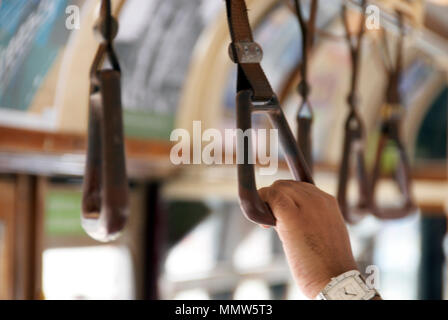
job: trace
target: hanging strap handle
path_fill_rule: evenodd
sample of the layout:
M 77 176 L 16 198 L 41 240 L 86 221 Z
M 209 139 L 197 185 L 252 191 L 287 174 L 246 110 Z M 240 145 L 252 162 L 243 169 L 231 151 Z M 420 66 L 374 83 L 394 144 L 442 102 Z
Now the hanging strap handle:
M 254 42 L 247 12 L 245 0 L 226 0 L 229 27 L 232 42 L 229 48 L 230 57 L 238 65 L 237 102 L 237 128 L 245 132 L 253 126 L 251 117 L 254 112 L 267 114 L 273 127 L 278 130 L 280 142 L 283 148 L 287 163 L 294 179 L 302 182 L 314 183 L 310 172 L 302 153 L 298 147 L 277 98 L 270 85 L 260 65 L 262 58 L 262 48 Z M 274 226 L 276 222 L 274 215 L 268 205 L 262 201 L 257 190 L 255 178 L 254 166 L 249 160 L 252 151 L 251 136 L 249 135 L 243 142 L 243 146 L 239 145 L 241 139 L 238 139 L 237 151 L 243 151 L 244 161 L 238 164 L 238 182 L 240 202 L 243 212 L 248 219 L 259 224 Z
M 83 189 L 82 214 L 82 225 L 86 232 L 94 239 L 105 242 L 115 239 L 124 227 L 128 214 L 128 185 L 126 173 L 121 101 L 120 70 L 119 63 L 113 48 L 113 41 L 118 31 L 118 24 L 111 14 L 111 5 L 110 0 L 103 0 L 101 6 L 101 14 L 95 29 L 101 40 L 100 46 L 93 62 L 90 75 L 91 80 L 90 95 L 88 145 Z M 102 69 L 101 65 L 107 56 L 113 69 Z
M 299 86 L 298 90 L 303 99 L 303 100 L 307 100 L 309 96 L 310 92 L 310 87 L 308 82 L 308 78 L 309 54 L 312 47 L 314 43 L 314 37 L 315 33 L 317 16 L 318 6 L 318 0 L 311 0 L 310 15 L 308 21 L 305 20 L 302 7 L 300 0 L 294 0 L 295 7 L 297 16 L 299 23 L 302 36 L 302 61 L 300 69 L 301 75 L 301 82 Z
M 339 173 L 337 197 L 341 211 L 346 221 L 350 223 L 354 223 L 358 221 L 362 215 L 372 208 L 370 189 L 365 161 L 365 145 L 364 141 L 365 135 L 365 129 L 364 124 L 358 112 L 358 101 L 357 97 L 361 57 L 362 51 L 362 42 L 365 31 L 365 16 L 366 0 L 361 0 L 362 14 L 358 31 L 355 40 L 350 31 L 349 19 L 346 5 L 344 4 L 342 8 L 342 18 L 346 33 L 346 39 L 349 46 L 352 66 L 352 72 L 350 86 L 350 92 L 347 100 L 349 108 L 349 114 L 345 123 L 344 138 L 344 143 L 342 153 L 342 158 Z M 359 196 L 357 204 L 353 207 L 349 206 L 347 191 L 351 168 L 352 157 L 355 157 L 356 178 L 358 185 L 358 194 Z
M 357 107 L 357 101 L 356 96 L 358 89 L 358 79 L 360 70 L 360 66 L 362 50 L 362 42 L 365 32 L 365 20 L 366 0 L 362 0 L 361 5 L 361 10 L 362 10 L 360 23 L 359 26 L 359 31 L 354 42 L 353 37 L 350 31 L 349 19 L 346 5 L 343 3 L 342 10 L 342 17 L 346 34 L 346 40 L 349 46 L 351 58 L 352 70 L 351 82 L 350 89 L 350 93 L 348 99 L 349 106 L 351 110 L 355 110 Z
M 399 87 L 403 66 L 403 59 L 404 39 L 405 33 L 402 13 L 397 11 L 400 30 L 400 35 L 397 44 L 395 63 L 395 68 L 388 53 L 388 42 L 385 34 L 383 34 L 383 40 L 385 52 L 387 53 L 386 58 L 389 57 L 389 61 L 385 61 L 385 65 L 388 72 L 389 78 L 386 95 L 386 103 L 383 107 L 379 141 L 377 147 L 371 182 L 371 186 L 373 201 L 377 184 L 380 179 L 381 163 L 382 157 L 386 149 L 386 146 L 389 141 L 393 142 L 397 151 L 399 159 L 398 165 L 395 171 L 395 180 L 403 197 L 403 205 L 398 208 L 380 208 L 374 201 L 374 214 L 378 217 L 384 219 L 395 219 L 404 217 L 414 212 L 416 208 L 412 195 L 411 188 L 411 171 L 408 156 L 403 142 L 401 138 L 400 131 L 404 109 L 401 104 L 402 100 Z
M 298 91 L 302 99 L 302 101 L 297 114 L 298 134 L 298 141 L 300 148 L 303 152 L 308 165 L 311 170 L 313 166 L 312 153 L 312 134 L 313 110 L 309 101 L 309 97 L 311 90 L 308 79 L 309 54 L 313 45 L 318 7 L 318 0 L 311 0 L 310 13 L 308 21 L 305 20 L 302 7 L 300 0 L 294 0 L 296 13 L 299 23 L 302 36 L 302 60 L 300 69 L 301 79 L 298 87 Z
M 260 63 L 263 57 L 263 52 L 260 46 L 254 42 L 251 28 L 249 23 L 245 1 L 239 0 L 234 1 L 226 1 L 229 26 L 232 42 L 229 47 L 229 51 L 232 61 L 238 64 L 238 70 L 237 91 L 249 90 L 253 90 L 253 97 L 254 101 L 268 101 L 275 95 L 268 80 L 264 72 L 261 67 Z

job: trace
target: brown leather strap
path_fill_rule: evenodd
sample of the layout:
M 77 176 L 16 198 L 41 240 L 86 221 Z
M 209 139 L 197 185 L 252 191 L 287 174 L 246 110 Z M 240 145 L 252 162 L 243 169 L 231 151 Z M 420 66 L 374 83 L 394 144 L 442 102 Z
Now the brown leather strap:
M 91 71 L 91 76 L 95 76 L 95 72 L 99 70 L 106 56 L 108 59 L 113 69 L 113 70 L 120 71 L 120 65 L 113 46 L 113 42 L 118 32 L 118 23 L 116 19 L 112 16 L 111 1 L 109 0 L 102 0 L 100 10 L 100 17 L 96 23 L 94 27 L 95 32 L 98 38 L 101 39 L 101 44 L 94 61 Z
M 312 129 L 313 119 L 310 117 L 298 117 L 297 121 L 298 125 L 298 143 L 299 147 L 303 154 L 307 164 L 311 171 L 313 166 L 312 151 Z
M 359 31 L 354 40 L 351 33 L 349 24 L 349 20 L 346 5 L 342 6 L 342 18 L 346 33 L 346 39 L 349 46 L 351 56 L 352 72 L 350 91 L 347 101 L 349 108 L 349 114 L 345 123 L 344 138 L 344 143 L 342 153 L 342 158 L 339 170 L 339 175 L 337 197 L 341 211 L 346 221 L 350 223 L 354 223 L 359 221 L 362 215 L 366 214 L 372 207 L 372 201 L 367 171 L 365 165 L 364 146 L 364 139 L 365 133 L 364 124 L 357 111 L 357 100 L 358 74 L 359 74 L 362 43 L 363 36 L 365 32 L 364 26 L 366 1 L 362 0 L 362 16 L 360 20 Z M 351 170 L 352 157 L 355 157 L 356 178 L 358 185 L 358 203 L 354 206 L 350 206 L 348 202 L 347 188 Z
M 380 207 L 374 203 L 374 209 L 373 211 L 374 215 L 381 219 L 398 219 L 409 215 L 416 211 L 416 207 L 413 198 L 411 188 L 411 181 L 410 166 L 406 151 L 402 142 L 399 136 L 389 136 L 385 134 L 382 134 L 378 143 L 373 171 L 371 181 L 371 186 L 372 194 L 375 195 L 376 187 L 380 179 L 381 163 L 381 158 L 386 148 L 386 145 L 389 140 L 393 140 L 395 143 L 399 158 L 399 162 L 394 173 L 395 177 L 394 178 L 403 197 L 403 202 L 401 207 L 388 207 L 390 208 Z
M 275 94 L 272 89 L 260 65 L 262 48 L 254 43 L 244 0 L 226 0 L 227 6 L 229 27 L 233 43 L 231 44 L 229 52 L 232 60 L 238 64 L 238 77 L 236 109 L 237 128 L 245 132 L 252 127 L 252 112 L 265 113 L 269 118 L 273 128 L 278 130 L 280 143 L 285 154 L 285 159 L 292 175 L 295 180 L 313 183 L 312 176 L 302 153 L 297 144 Z M 248 219 L 256 223 L 266 225 L 276 225 L 276 220 L 268 204 L 264 203 L 258 193 L 255 178 L 254 166 L 249 160 L 249 155 L 252 149 L 250 137 L 242 142 L 238 139 L 238 150 L 243 150 L 244 160 L 238 164 L 238 186 L 240 202 L 243 212 Z M 253 104 L 254 100 L 258 100 L 258 104 Z
M 91 67 L 91 75 L 88 139 L 88 146 L 83 187 L 82 222 L 85 231 L 93 238 L 100 241 L 109 241 L 115 239 L 124 227 L 128 214 L 128 185 L 126 173 L 123 128 L 121 98 L 120 71 L 119 63 L 113 48 L 113 42 L 119 26 L 112 16 L 110 0 L 102 0 L 100 19 L 95 27 L 95 31 L 101 36 L 101 43 Z M 107 56 L 112 66 L 112 70 L 107 70 L 102 67 L 103 61 Z
M 350 49 L 352 70 L 350 92 L 348 100 L 351 109 L 356 109 L 357 100 L 356 96 L 357 94 L 357 90 L 359 71 L 360 58 L 362 54 L 362 43 L 363 37 L 365 33 L 365 20 L 366 0 L 362 0 L 361 4 L 362 10 L 361 18 L 360 20 L 359 31 L 355 38 L 355 42 L 353 41 L 353 37 L 350 30 L 348 14 L 347 13 L 347 9 L 345 3 L 342 7 L 342 17 L 344 25 L 346 32 L 346 39 Z
M 345 130 L 344 145 L 343 147 L 342 158 L 339 170 L 338 188 L 337 193 L 337 198 L 340 208 L 345 220 L 350 223 L 357 223 L 363 215 L 371 211 L 372 207 L 372 200 L 367 170 L 365 163 L 364 143 L 363 138 L 357 135 L 364 130 L 358 132 L 349 130 Z M 352 206 L 349 204 L 347 191 L 348 191 L 349 174 L 351 170 L 351 159 L 355 158 L 356 179 L 358 183 L 358 200 L 356 204 Z M 347 121 L 346 127 L 350 125 Z
M 311 91 L 308 78 L 309 54 L 314 41 L 315 29 L 318 7 L 318 0 L 312 0 L 310 6 L 310 15 L 308 21 L 305 20 L 302 7 L 300 0 L 294 0 L 295 9 L 300 28 L 302 35 L 302 59 L 300 67 L 301 80 L 298 87 L 298 91 L 302 99 L 297 115 L 298 133 L 298 142 L 310 169 L 312 170 L 313 166 L 312 147 L 312 135 L 313 113 L 312 107 L 308 99 Z
M 403 197 L 403 203 L 401 207 L 391 207 L 387 208 L 381 207 L 374 203 L 374 208 L 373 213 L 378 217 L 382 219 L 395 219 L 404 217 L 414 212 L 416 208 L 411 191 L 411 171 L 408 157 L 403 143 L 400 136 L 403 108 L 401 105 L 402 99 L 399 89 L 399 85 L 403 67 L 403 54 L 404 38 L 405 34 L 403 22 L 403 16 L 401 12 L 397 12 L 400 29 L 400 35 L 397 44 L 395 62 L 392 63 L 389 52 L 385 57 L 384 63 L 388 72 L 389 80 L 386 95 L 386 105 L 383 106 L 380 133 L 380 138 L 377 147 L 371 182 L 372 197 L 374 197 L 377 184 L 379 182 L 381 171 L 381 161 L 388 142 L 393 142 L 400 158 L 395 171 L 395 175 L 394 179 Z M 384 49 L 387 53 L 388 44 L 385 34 L 383 34 Z
M 398 22 L 399 22 L 400 35 L 397 42 L 395 61 L 392 61 L 391 55 L 389 51 L 389 42 L 386 35 L 383 30 L 382 37 L 383 45 L 385 54 L 384 59 L 385 59 L 384 64 L 386 68 L 388 75 L 388 83 L 386 95 L 386 102 L 390 104 L 401 104 L 402 101 L 400 91 L 399 89 L 400 77 L 402 73 L 403 65 L 403 55 L 405 31 L 403 21 L 403 14 L 399 11 L 397 11 Z
M 314 42 L 315 31 L 316 27 L 316 22 L 318 7 L 318 0 L 311 0 L 310 15 L 308 21 L 305 21 L 302 6 L 299 0 L 294 0 L 294 2 L 302 36 L 302 52 L 301 75 L 301 83 L 298 88 L 299 92 L 304 100 L 307 100 L 310 93 L 310 87 L 308 81 L 308 76 L 309 54 Z
M 253 99 L 256 101 L 268 101 L 275 95 L 268 80 L 259 63 L 245 63 L 235 60 L 238 65 L 238 73 L 237 92 L 245 90 L 251 90 L 254 94 Z M 239 43 L 252 43 L 254 42 L 247 12 L 247 8 L 244 0 L 226 0 L 228 21 L 232 42 L 231 48 L 234 58 L 238 56 L 235 45 Z

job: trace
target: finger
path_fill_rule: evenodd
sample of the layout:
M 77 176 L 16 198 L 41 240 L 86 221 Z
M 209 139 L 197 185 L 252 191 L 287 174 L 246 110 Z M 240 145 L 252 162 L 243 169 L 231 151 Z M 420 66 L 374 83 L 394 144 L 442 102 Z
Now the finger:
M 282 218 L 278 214 L 293 212 L 297 212 L 297 207 L 291 196 L 286 192 L 277 187 L 266 187 L 268 188 L 263 188 L 259 190 L 260 197 L 269 205 L 272 210 L 274 215 L 277 219 Z
M 313 199 L 313 192 L 309 190 L 307 186 L 303 187 L 298 185 L 304 184 L 303 182 L 299 182 L 290 180 L 277 180 L 271 187 L 284 194 L 289 196 L 298 208 L 303 207 L 303 205 Z
M 287 193 L 294 201 L 298 207 L 301 207 L 305 204 L 312 202 L 328 202 L 328 200 L 336 200 L 333 196 L 323 191 L 314 185 L 309 183 L 304 182 L 292 181 L 279 181 L 273 184 L 283 192 Z
M 314 185 L 312 184 L 301 182 L 293 182 L 288 189 L 284 191 L 291 195 L 291 194 L 295 194 L 294 200 L 298 207 L 306 207 L 310 205 L 317 204 L 326 207 L 332 210 L 319 210 L 320 213 L 324 215 L 338 213 L 342 217 L 342 213 L 340 212 L 339 205 L 335 197 L 330 194 L 323 191 Z M 305 214 L 308 210 L 304 210 Z
M 297 182 L 292 185 L 292 187 L 298 191 L 301 191 L 307 193 L 308 195 L 321 197 L 334 198 L 332 195 L 324 191 L 316 186 L 316 185 L 304 182 Z

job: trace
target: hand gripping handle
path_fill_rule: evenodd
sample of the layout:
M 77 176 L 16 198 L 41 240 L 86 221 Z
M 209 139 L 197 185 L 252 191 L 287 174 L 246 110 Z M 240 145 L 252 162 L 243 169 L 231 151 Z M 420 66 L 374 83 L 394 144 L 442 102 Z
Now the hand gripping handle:
M 297 145 L 293 135 L 276 97 L 270 101 L 261 105 L 254 105 L 253 100 L 253 92 L 250 90 L 242 90 L 237 95 L 237 127 L 245 133 L 252 127 L 252 122 L 251 117 L 254 112 L 267 114 L 274 129 L 278 130 L 280 142 L 289 168 L 292 175 L 295 180 L 314 184 L 310 171 L 302 154 Z M 243 139 L 237 139 L 237 150 L 244 152 L 244 161 L 238 164 L 238 176 L 240 204 L 246 217 L 251 221 L 261 225 L 275 226 L 276 220 L 270 208 L 260 197 L 257 190 L 254 168 L 254 165 L 248 161 L 251 150 L 251 134 L 247 135 L 247 143 L 243 140 L 243 146 L 239 145 Z

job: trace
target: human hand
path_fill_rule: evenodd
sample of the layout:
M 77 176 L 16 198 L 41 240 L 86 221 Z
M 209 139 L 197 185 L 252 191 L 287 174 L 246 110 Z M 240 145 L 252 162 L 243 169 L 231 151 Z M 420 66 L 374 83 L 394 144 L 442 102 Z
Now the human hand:
M 259 190 L 261 198 L 270 206 L 277 221 L 275 228 L 281 240 L 291 270 L 296 282 L 304 294 L 310 298 L 315 298 L 320 291 L 335 277 L 345 272 L 358 269 L 352 253 L 348 232 L 337 202 L 334 197 L 322 191 L 312 184 L 301 182 L 283 180 L 275 182 L 272 186 Z

